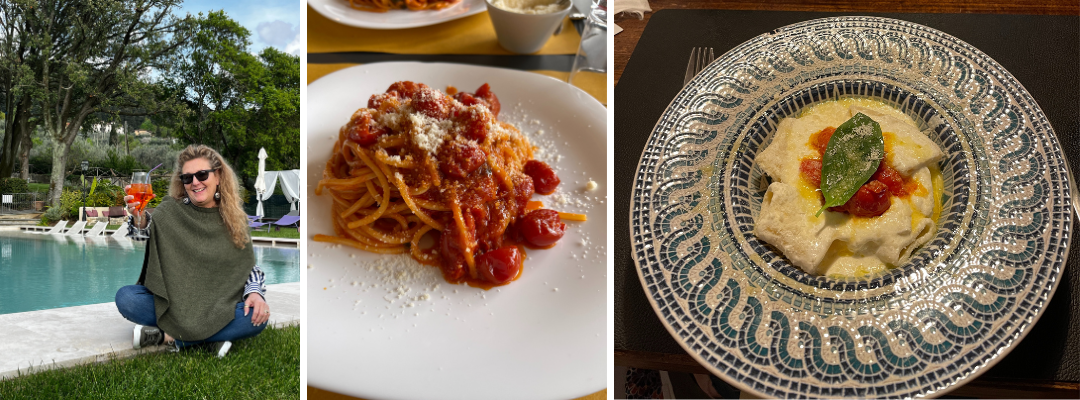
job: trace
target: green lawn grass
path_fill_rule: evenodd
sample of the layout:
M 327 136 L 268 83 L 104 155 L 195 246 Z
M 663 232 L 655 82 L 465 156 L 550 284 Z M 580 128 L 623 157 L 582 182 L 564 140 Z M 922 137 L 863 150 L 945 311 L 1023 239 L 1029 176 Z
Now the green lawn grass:
M 275 399 L 300 397 L 300 334 L 298 325 L 279 329 L 269 328 L 256 337 L 235 342 L 225 358 L 219 360 L 208 346 L 198 346 L 185 349 L 179 353 L 163 352 L 140 355 L 132 358 L 48 371 L 0 381 L 0 399 L 97 399 L 101 398 L 132 399 L 186 398 L 209 399 Z
M 265 226 L 255 229 L 253 229 L 250 234 L 254 237 L 286 238 L 292 238 L 299 239 L 300 235 L 298 229 L 296 228 L 283 227 L 278 230 L 274 227 L 270 227 L 268 233 Z
M 47 193 L 49 188 L 49 184 L 45 183 L 28 183 L 28 185 L 30 192 L 34 192 Z

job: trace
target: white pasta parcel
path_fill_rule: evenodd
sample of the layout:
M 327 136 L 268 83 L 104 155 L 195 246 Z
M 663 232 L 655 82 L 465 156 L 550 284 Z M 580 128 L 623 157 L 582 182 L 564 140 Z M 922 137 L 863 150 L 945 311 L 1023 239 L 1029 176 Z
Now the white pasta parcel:
M 902 264 L 909 258 L 913 251 L 932 237 L 936 229 L 936 219 L 940 212 L 942 184 L 937 165 L 942 156 L 941 150 L 907 115 L 881 102 L 859 98 L 847 98 L 821 103 L 808 108 L 797 118 L 786 118 L 779 123 L 774 139 L 755 161 L 772 180 L 765 194 L 755 226 L 755 235 L 780 250 L 792 263 L 810 274 L 837 277 L 860 277 L 880 272 Z M 814 216 L 822 206 L 821 191 L 799 175 L 802 159 L 819 156 L 818 151 L 810 144 L 812 135 L 829 127 L 836 128 L 858 113 L 862 113 L 879 123 L 884 137 L 886 153 L 884 162 L 918 189 L 903 197 L 891 196 L 889 209 L 881 215 L 873 217 L 859 217 L 840 212 L 826 211 Z

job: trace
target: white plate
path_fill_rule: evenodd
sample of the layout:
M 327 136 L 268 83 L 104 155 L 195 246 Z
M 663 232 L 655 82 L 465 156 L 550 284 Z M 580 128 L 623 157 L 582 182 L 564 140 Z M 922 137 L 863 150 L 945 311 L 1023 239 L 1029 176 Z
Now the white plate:
M 558 80 L 528 72 L 456 64 L 376 63 L 345 69 L 324 77 L 308 86 L 307 234 L 332 234 L 329 197 L 313 194 L 340 128 L 355 110 L 365 106 L 371 94 L 384 92 L 394 81 L 413 80 L 444 91 L 448 84 L 469 92 L 488 82 L 504 107 L 499 119 L 512 122 L 530 136 L 543 129 L 535 144 L 552 146 L 562 158 L 552 164 L 562 180 L 561 188 L 585 205 L 566 204 L 552 208 L 587 213 L 589 221 L 571 225 L 563 239 L 552 249 L 528 251 L 522 278 L 508 285 L 490 291 L 442 282 L 438 289 L 413 287 L 410 297 L 429 292 L 431 300 L 413 302 L 417 307 L 403 307 L 404 301 L 387 302 L 387 287 L 370 287 L 383 275 L 365 268 L 380 257 L 363 251 L 308 241 L 308 299 L 307 360 L 309 385 L 328 390 L 368 398 L 572 398 L 593 393 L 606 387 L 607 320 L 606 215 L 606 109 L 589 95 Z M 585 192 L 583 186 L 590 178 L 600 185 L 594 192 Z M 535 196 L 551 208 L 549 196 Z M 425 269 L 438 275 L 435 267 Z
M 411 11 L 407 10 L 392 10 L 382 13 L 362 11 L 350 7 L 348 0 L 308 0 L 308 4 L 315 10 L 327 18 L 342 24 L 356 27 L 374 29 L 401 29 L 427 26 L 445 22 L 476 14 L 486 10 L 485 0 L 464 0 L 450 7 L 440 10 Z

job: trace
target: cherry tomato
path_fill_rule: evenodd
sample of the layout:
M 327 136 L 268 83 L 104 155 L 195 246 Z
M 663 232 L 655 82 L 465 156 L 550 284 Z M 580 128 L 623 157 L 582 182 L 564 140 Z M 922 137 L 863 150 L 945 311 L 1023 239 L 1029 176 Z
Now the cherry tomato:
M 445 175 L 453 177 L 462 178 L 467 176 L 485 163 L 487 157 L 486 153 L 475 144 L 468 142 L 451 142 L 440 151 L 439 160 L 440 169 Z
M 811 143 L 814 148 L 817 149 L 820 155 L 823 155 L 831 138 L 835 131 L 835 127 L 827 127 L 811 136 Z
M 801 177 L 814 188 L 820 188 L 822 168 L 822 161 L 819 159 L 808 159 L 810 158 L 801 160 L 800 169 Z
M 872 217 L 881 215 L 889 209 L 891 204 L 889 190 L 886 185 L 876 180 L 871 180 L 862 186 L 850 200 L 842 206 L 830 208 L 832 210 L 838 208 L 854 216 L 867 217 Z
M 412 98 L 416 92 L 423 88 L 427 88 L 427 85 L 422 83 L 418 84 L 410 81 L 400 81 L 392 84 L 387 90 L 388 93 L 394 91 L 404 98 Z
M 900 173 L 890 167 L 882 160 L 880 166 L 871 179 L 876 180 L 886 185 L 891 193 L 896 196 L 904 196 L 908 194 L 905 188 L 904 179 Z
M 557 242 L 565 234 L 566 226 L 561 220 L 558 213 L 553 210 L 539 209 L 533 211 L 528 214 L 519 222 L 517 227 L 520 233 L 528 243 L 538 247 L 544 247 L 549 246 Z
M 484 101 L 493 115 L 497 117 L 500 111 L 501 107 L 500 103 L 496 95 L 490 90 L 490 86 L 486 83 L 476 90 L 475 95 L 478 98 Z
M 520 251 L 517 247 L 507 246 L 483 254 L 476 258 L 476 266 L 481 278 L 486 281 L 497 284 L 503 284 L 508 282 L 517 276 L 521 268 L 522 260 Z
M 463 130 L 460 134 L 468 139 L 481 143 L 485 141 L 488 134 L 488 125 L 492 122 L 492 118 L 490 114 L 481 111 L 477 109 L 467 109 L 458 117 Z
M 461 103 L 466 106 L 471 106 L 476 104 L 480 104 L 480 100 L 476 98 L 473 94 L 466 92 L 458 92 L 452 96 Z
M 343 128 L 346 132 L 348 139 L 363 146 L 367 146 L 373 144 L 377 141 L 379 135 L 385 132 L 374 126 L 372 115 L 364 113 L 354 118 Z
M 491 113 L 495 116 L 497 116 L 500 110 L 501 106 L 497 98 L 494 93 L 490 91 L 490 86 L 485 83 L 475 93 L 459 92 L 454 95 L 454 98 L 466 106 L 481 104 L 488 108 Z
M 447 118 L 450 114 L 450 108 L 446 97 L 441 93 L 434 89 L 425 86 L 414 93 L 412 97 L 413 103 L 413 107 L 420 113 L 437 120 L 442 120 Z
M 450 282 L 459 282 L 465 276 L 466 272 L 464 255 L 460 248 L 456 233 L 453 225 L 447 225 L 439 237 L 438 250 L 442 262 L 440 267 L 446 280 Z
M 523 215 L 528 202 L 534 193 L 534 186 L 532 178 L 527 175 L 521 175 L 520 178 L 515 178 L 513 183 L 515 187 L 514 200 L 517 206 L 514 215 Z
M 397 92 L 395 91 L 385 93 L 372 95 L 369 99 L 367 108 L 385 111 L 382 107 L 385 105 L 388 108 L 396 108 L 400 100 Z
M 556 189 L 560 180 L 552 168 L 544 162 L 536 160 L 530 160 L 525 164 L 523 172 L 532 178 L 536 193 L 544 195 L 551 195 Z

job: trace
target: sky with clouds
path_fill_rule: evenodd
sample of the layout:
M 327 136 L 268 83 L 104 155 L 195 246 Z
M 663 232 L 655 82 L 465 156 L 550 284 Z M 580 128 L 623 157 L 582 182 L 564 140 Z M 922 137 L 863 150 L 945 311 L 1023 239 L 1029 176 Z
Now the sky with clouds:
M 185 0 L 180 9 L 174 13 L 178 15 L 205 13 L 209 11 L 224 10 L 228 16 L 242 25 L 251 32 L 251 53 L 257 53 L 266 47 L 274 47 L 290 54 L 299 55 L 302 50 L 304 37 L 301 31 L 301 19 L 306 13 L 305 3 L 295 0 Z

